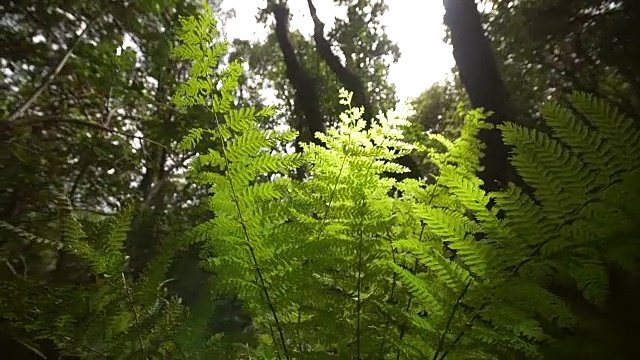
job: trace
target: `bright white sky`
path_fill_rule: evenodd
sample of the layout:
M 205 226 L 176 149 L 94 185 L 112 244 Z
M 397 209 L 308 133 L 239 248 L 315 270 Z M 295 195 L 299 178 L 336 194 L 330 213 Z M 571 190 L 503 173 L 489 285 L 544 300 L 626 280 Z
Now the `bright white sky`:
M 435 82 L 441 81 L 449 75 L 454 63 L 450 47 L 442 42 L 444 35 L 444 27 L 442 23 L 444 11 L 442 0 L 386 0 L 390 10 L 384 15 L 382 22 L 390 39 L 398 44 L 402 54 L 398 64 L 391 64 L 389 80 L 396 85 L 397 93 L 401 100 L 407 97 L 415 97 Z M 265 0 L 251 0 L 231 1 L 227 0 L 222 3 L 223 10 L 234 8 L 236 12 L 236 18 L 229 20 L 225 29 L 228 41 L 237 38 L 252 40 L 266 38 L 266 29 L 256 22 L 257 9 L 265 4 Z M 308 14 L 307 2 L 303 0 L 289 0 L 288 2 L 292 16 L 291 27 L 300 30 L 303 34 L 312 35 L 313 23 Z M 327 24 L 326 30 L 330 29 L 336 16 L 344 18 L 346 11 L 335 6 L 333 0 L 314 0 L 320 19 Z

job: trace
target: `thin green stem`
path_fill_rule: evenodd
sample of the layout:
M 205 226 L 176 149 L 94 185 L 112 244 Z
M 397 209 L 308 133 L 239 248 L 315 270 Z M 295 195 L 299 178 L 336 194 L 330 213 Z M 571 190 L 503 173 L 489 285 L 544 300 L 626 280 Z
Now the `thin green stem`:
M 470 278 L 463 290 L 458 297 L 454 305 L 447 321 L 447 323 L 441 335 L 436 352 L 434 353 L 433 360 L 437 360 L 440 352 L 442 351 L 446 337 L 446 335 L 451 325 L 456 312 L 460 305 L 463 298 L 470 286 L 472 281 Z

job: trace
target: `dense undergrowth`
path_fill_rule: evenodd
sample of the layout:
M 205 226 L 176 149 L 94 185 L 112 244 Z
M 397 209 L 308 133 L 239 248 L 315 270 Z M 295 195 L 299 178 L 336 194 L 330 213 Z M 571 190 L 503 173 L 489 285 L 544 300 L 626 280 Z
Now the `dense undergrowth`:
M 176 235 L 138 277 L 129 275 L 123 245 L 135 206 L 125 207 L 115 218 L 96 223 L 79 219 L 63 197 L 60 202 L 61 219 L 57 236 L 45 240 L 5 222 L 0 225 L 27 241 L 55 247 L 86 261 L 90 275 L 83 283 L 46 285 L 17 273 L 11 281 L 3 281 L 0 313 L 16 339 L 37 352 L 34 341 L 50 339 L 68 355 L 82 358 L 153 359 L 197 358 L 296 359 L 452 359 L 541 358 L 541 346 L 554 341 L 554 335 L 579 324 L 585 303 L 597 308 L 608 304 L 609 270 L 613 267 L 638 274 L 638 237 L 640 165 L 640 134 L 630 120 L 607 103 L 584 93 L 575 93 L 565 105 L 550 101 L 541 108 L 550 131 L 544 132 L 509 123 L 500 126 L 505 142 L 513 148 L 511 162 L 533 190 L 530 194 L 510 183 L 500 192 L 486 193 L 477 174 L 484 145 L 475 138 L 479 130 L 488 126 L 481 111 L 467 113 L 461 136 L 453 142 L 439 135 L 430 135 L 437 148 L 403 142 L 406 109 L 379 116 L 368 128 L 358 107 L 341 114 L 337 127 L 317 136 L 325 145 L 304 144 L 302 154 L 281 151 L 297 134 L 260 129 L 256 118 L 272 115 L 272 109 L 236 108 L 233 94 L 243 69 L 234 61 L 219 73 L 214 71 L 227 49 L 224 43 L 212 44 L 215 21 L 209 11 L 197 18 L 183 19 L 176 56 L 192 63 L 189 79 L 181 85 L 174 99 L 176 105 L 208 107 L 217 125 L 212 129 L 193 129 L 182 143 L 183 150 L 199 149 L 201 155 L 191 164 L 190 179 L 207 188 L 211 195 L 204 200 L 214 217 L 187 234 Z M 186 307 L 165 292 L 167 267 L 178 250 L 198 244 L 201 248 L 201 267 L 215 274 L 195 306 Z M 221 334 L 208 334 L 207 321 L 213 301 L 220 294 L 238 295 L 258 337 L 258 346 L 229 346 Z M 440 171 L 435 180 L 409 179 L 399 182 L 382 174 L 407 171 L 393 160 L 415 150 L 425 151 Z M 567 291 L 579 292 L 581 299 L 565 296 Z M 304 179 L 290 175 L 304 168 Z M 350 94 L 342 93 L 343 103 L 350 104 Z M 8 254 L 2 256 L 10 267 L 12 260 Z M 203 139 L 214 147 L 203 150 Z

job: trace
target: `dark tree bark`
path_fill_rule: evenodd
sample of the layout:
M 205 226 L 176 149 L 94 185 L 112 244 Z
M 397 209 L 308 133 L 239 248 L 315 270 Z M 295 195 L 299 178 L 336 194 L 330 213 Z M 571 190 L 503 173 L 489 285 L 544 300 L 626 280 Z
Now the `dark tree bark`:
M 458 68 L 461 81 L 470 99 L 472 107 L 480 108 L 493 113 L 487 120 L 491 123 L 497 125 L 512 119 L 508 93 L 499 70 L 492 48 L 483 28 L 481 18 L 475 0 L 444 0 L 445 11 L 444 22 L 450 31 L 453 54 Z M 519 185 L 523 185 L 513 168 L 507 160 L 508 148 L 503 142 L 498 129 L 480 131 L 479 137 L 486 145 L 485 154 L 481 162 L 485 169 L 478 175 L 483 179 L 485 190 L 494 191 L 501 189 L 509 182 L 513 182 Z
M 324 23 L 318 18 L 315 6 L 311 0 L 307 0 L 310 13 L 314 23 L 314 33 L 313 37 L 316 45 L 316 49 L 321 57 L 338 79 L 345 89 L 353 93 L 352 101 L 355 107 L 363 107 L 363 118 L 366 122 L 368 129 L 374 116 L 372 108 L 365 85 L 360 77 L 354 72 L 342 65 L 339 57 L 334 54 L 329 43 L 324 36 Z
M 295 110 L 300 118 L 306 121 L 300 121 L 296 129 L 300 134 L 296 142 L 296 150 L 300 151 L 299 142 L 313 142 L 320 145 L 319 140 L 313 135 L 317 132 L 325 133 L 325 126 L 322 114 L 320 108 L 320 101 L 315 80 L 302 65 L 298 60 L 289 38 L 289 9 L 283 4 L 274 4 L 273 13 L 276 21 L 275 32 L 278 43 L 283 55 L 286 68 L 286 76 L 295 89 L 294 102 Z
M 307 0 L 310 13 L 314 23 L 314 32 L 313 37 L 316 45 L 316 49 L 320 56 L 337 77 L 339 81 L 345 89 L 353 93 L 352 102 L 354 107 L 363 107 L 363 118 L 366 123 L 366 129 L 369 128 L 374 117 L 373 108 L 365 85 L 361 78 L 353 71 L 343 66 L 338 56 L 334 54 L 328 41 L 324 36 L 324 23 L 318 18 L 315 6 L 311 0 Z M 394 174 L 386 174 L 400 181 L 406 178 L 416 178 L 420 176 L 417 163 L 410 156 L 406 155 L 398 159 L 396 162 L 410 169 L 408 173 Z

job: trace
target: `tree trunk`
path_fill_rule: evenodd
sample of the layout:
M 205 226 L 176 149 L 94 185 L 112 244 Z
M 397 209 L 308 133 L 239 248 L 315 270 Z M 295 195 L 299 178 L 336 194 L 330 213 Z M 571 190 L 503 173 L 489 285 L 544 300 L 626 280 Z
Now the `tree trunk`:
M 496 62 L 492 48 L 483 28 L 480 15 L 475 0 L 444 0 L 445 12 L 444 23 L 449 28 L 450 32 L 454 58 L 458 68 L 461 81 L 470 99 L 473 108 L 482 108 L 493 113 L 487 120 L 491 123 L 498 125 L 512 119 L 508 93 Z M 503 142 L 498 129 L 480 131 L 479 137 L 486 145 L 485 154 L 481 162 L 485 169 L 478 175 L 483 179 L 485 190 L 490 191 L 495 191 L 505 187 L 508 182 L 512 182 L 523 185 L 513 168 L 507 160 L 508 148 Z
M 300 151 L 299 142 L 313 142 L 321 146 L 321 142 L 313 135 L 317 132 L 325 132 L 325 127 L 324 120 L 321 113 L 319 95 L 317 91 L 316 81 L 313 78 L 296 57 L 295 51 L 289 39 L 289 9 L 283 4 L 274 4 L 273 13 L 276 21 L 275 34 L 282 52 L 285 64 L 287 78 L 294 88 L 295 92 L 294 106 L 299 119 L 296 129 L 299 133 L 299 137 L 296 141 L 296 151 Z

